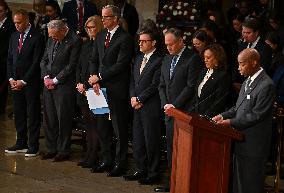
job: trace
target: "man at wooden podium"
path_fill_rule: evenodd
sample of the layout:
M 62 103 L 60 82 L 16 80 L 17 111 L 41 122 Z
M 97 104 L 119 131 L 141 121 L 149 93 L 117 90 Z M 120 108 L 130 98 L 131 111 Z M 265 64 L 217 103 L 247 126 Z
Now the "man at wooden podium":
M 174 124 L 174 118 L 167 115 L 168 111 L 172 108 L 177 108 L 183 110 L 187 110 L 194 95 L 194 91 L 198 75 L 203 65 L 202 61 L 199 55 L 191 51 L 184 46 L 183 37 L 181 30 L 174 28 L 170 28 L 165 34 L 165 44 L 170 55 L 166 55 L 162 63 L 160 81 L 159 89 L 159 93 L 161 101 L 161 107 L 163 108 L 166 115 L 165 119 L 166 128 L 167 144 L 167 157 L 169 170 L 171 174 L 172 157 L 172 153 Z M 169 186 L 168 184 L 164 187 L 158 187 L 153 190 L 156 192 L 160 192 L 169 191 Z
M 260 61 L 260 55 L 255 49 L 247 48 L 240 52 L 238 56 L 239 70 L 240 74 L 247 77 L 242 86 L 239 95 L 236 105 L 229 110 L 214 117 L 213 120 L 217 122 L 218 125 L 231 126 L 244 134 L 244 140 L 239 142 L 235 142 L 233 158 L 233 193 L 264 193 L 265 165 L 269 154 L 272 126 L 272 116 L 273 104 L 275 93 L 275 89 L 272 81 L 265 72 L 261 66 Z

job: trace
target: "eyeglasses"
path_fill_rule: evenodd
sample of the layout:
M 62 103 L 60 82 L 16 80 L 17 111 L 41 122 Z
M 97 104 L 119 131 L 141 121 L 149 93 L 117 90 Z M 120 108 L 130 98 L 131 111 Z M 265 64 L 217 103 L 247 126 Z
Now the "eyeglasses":
M 85 26 L 85 29 L 89 30 L 92 29 L 96 28 L 96 26 Z
M 113 16 L 103 16 L 101 17 L 103 21 L 104 20 L 109 19 L 113 17 L 116 17 L 112 15 Z
M 145 44 L 146 42 L 150 42 L 154 40 L 138 40 L 139 45 L 141 42 L 141 44 Z

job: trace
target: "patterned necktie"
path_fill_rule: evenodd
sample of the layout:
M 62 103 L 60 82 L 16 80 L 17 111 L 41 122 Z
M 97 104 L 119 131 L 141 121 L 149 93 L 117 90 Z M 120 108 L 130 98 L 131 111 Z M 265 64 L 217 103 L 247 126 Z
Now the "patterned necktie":
M 23 42 L 24 34 L 22 33 L 20 33 L 19 41 L 18 48 L 18 53 L 20 53 L 23 46 Z
M 52 56 L 52 60 L 54 60 L 55 57 L 59 46 L 59 41 L 56 41 L 53 48 Z
M 110 38 L 111 34 L 112 33 L 108 32 L 105 40 L 105 47 L 108 48 L 110 43 Z
M 252 81 L 250 77 L 246 80 L 245 87 L 245 91 L 247 91 L 251 82 Z
M 147 57 L 145 55 L 144 57 L 141 64 L 140 69 L 140 74 L 141 74 L 143 70 L 146 65 L 147 61 Z
M 178 55 L 174 55 L 171 62 L 170 69 L 170 78 L 171 80 L 174 70 L 175 66 L 176 66 Z
M 78 9 L 77 8 L 78 12 L 78 27 L 80 32 L 84 31 L 83 30 L 83 8 L 84 8 L 83 4 L 83 0 L 79 0 Z

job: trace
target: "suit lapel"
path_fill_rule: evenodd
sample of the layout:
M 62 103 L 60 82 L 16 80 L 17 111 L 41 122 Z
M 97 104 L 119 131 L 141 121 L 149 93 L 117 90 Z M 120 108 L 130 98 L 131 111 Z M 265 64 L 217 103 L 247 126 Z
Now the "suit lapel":
M 183 64 L 187 61 L 185 61 L 186 59 L 185 55 L 187 54 L 187 50 L 185 48 L 177 62 L 173 71 L 172 78 L 170 79 L 171 81 L 174 77 L 179 65 Z M 170 60 L 169 70 L 170 72 L 170 68 L 171 62 Z M 172 56 L 171 59 L 173 58 Z
M 245 83 L 247 80 L 247 79 L 244 81 L 240 91 L 239 98 L 236 105 L 236 108 L 237 110 L 251 92 L 254 90 L 259 83 L 259 82 L 262 78 L 264 74 L 263 73 L 262 71 L 251 84 L 248 89 L 249 90 L 245 91 Z
M 218 73 L 215 69 L 214 72 L 212 74 L 203 86 L 202 89 L 200 97 L 201 98 L 204 96 L 202 95 L 208 96 L 208 92 L 207 91 L 209 87 L 209 85 L 213 85 L 216 83 L 214 83 L 217 78 L 216 78 Z M 206 73 L 205 71 L 205 74 L 204 74 L 202 79 L 200 80 L 202 81 Z M 198 84 L 199 85 L 201 82 Z

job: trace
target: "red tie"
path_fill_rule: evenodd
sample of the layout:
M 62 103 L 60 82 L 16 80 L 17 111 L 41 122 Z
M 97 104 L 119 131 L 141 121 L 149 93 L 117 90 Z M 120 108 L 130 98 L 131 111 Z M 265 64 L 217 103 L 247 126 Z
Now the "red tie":
M 18 50 L 19 54 L 20 53 L 23 45 L 23 40 L 24 34 L 22 33 L 20 33 L 19 41 Z
M 83 29 L 83 7 L 84 9 L 83 4 L 83 0 L 79 0 L 78 11 L 78 23 L 79 31 L 82 31 Z
M 109 32 L 108 31 L 105 41 L 105 47 L 108 48 L 109 46 L 111 33 Z

